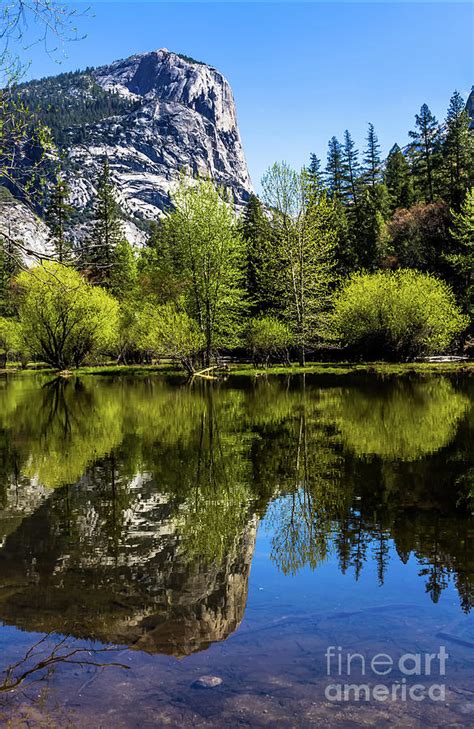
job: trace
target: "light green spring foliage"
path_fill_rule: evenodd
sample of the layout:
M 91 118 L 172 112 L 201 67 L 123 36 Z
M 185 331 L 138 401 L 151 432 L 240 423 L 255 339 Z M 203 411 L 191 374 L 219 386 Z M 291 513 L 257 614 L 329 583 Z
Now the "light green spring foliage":
M 393 272 L 379 272 L 372 274 L 356 274 L 351 277 L 336 298 L 332 321 L 334 334 L 344 344 L 352 347 L 367 357 L 385 357 L 402 360 L 424 355 L 441 353 L 447 350 L 456 336 L 468 325 L 468 318 L 461 314 L 451 290 L 445 283 L 428 274 L 406 269 Z
M 175 208 L 168 218 L 166 230 L 176 243 L 176 258 L 186 285 L 186 311 L 197 323 L 206 340 L 207 360 L 219 346 L 231 347 L 238 343 L 241 316 L 245 308 L 245 299 L 243 287 L 243 266 L 246 258 L 243 241 L 237 230 L 237 225 L 231 205 L 221 198 L 219 193 L 210 180 L 190 180 L 183 177 L 179 188 L 173 198 Z
M 335 424 L 342 436 L 344 444 L 360 457 L 377 456 L 387 460 L 414 461 L 436 452 L 450 442 L 455 433 L 461 419 L 469 409 L 469 398 L 461 392 L 457 392 L 446 377 L 428 381 L 399 381 L 388 388 L 345 389 L 341 388 L 323 391 L 321 396 L 323 401 L 322 418 L 327 424 Z
M 193 372 L 195 358 L 204 349 L 206 342 L 204 334 L 200 329 L 196 321 L 190 317 L 184 309 L 176 306 L 173 302 L 159 306 L 149 304 L 145 305 L 137 316 L 135 324 L 137 332 L 136 342 L 139 348 L 152 351 L 158 356 L 168 356 L 180 361 L 188 371 Z
M 12 352 L 19 352 L 22 348 L 22 340 L 21 325 L 16 320 L 4 317 L 0 317 L 0 353 L 8 354 Z
M 306 348 L 317 341 L 322 332 L 323 315 L 328 310 L 335 281 L 335 253 L 338 241 L 338 234 L 335 221 L 336 203 L 314 189 L 309 173 L 304 169 L 298 173 L 285 163 L 276 163 L 267 172 L 262 180 L 265 201 L 274 212 L 274 225 L 278 231 L 277 240 L 278 254 L 282 259 L 286 298 L 286 319 L 292 329 L 299 351 L 300 363 L 304 364 Z
M 289 355 L 288 350 L 292 343 L 293 339 L 290 329 L 286 323 L 272 316 L 265 316 L 251 319 L 248 325 L 246 333 L 246 343 L 252 354 L 255 361 L 260 361 L 268 363 L 269 359 L 285 362 L 289 360 Z
M 119 311 L 118 304 L 109 294 L 99 287 L 95 287 L 87 283 L 77 271 L 57 263 L 48 262 L 19 274 L 18 283 L 21 290 L 20 317 L 24 341 L 34 356 L 58 369 L 63 369 L 73 366 L 79 366 L 86 357 L 115 345 L 117 336 Z

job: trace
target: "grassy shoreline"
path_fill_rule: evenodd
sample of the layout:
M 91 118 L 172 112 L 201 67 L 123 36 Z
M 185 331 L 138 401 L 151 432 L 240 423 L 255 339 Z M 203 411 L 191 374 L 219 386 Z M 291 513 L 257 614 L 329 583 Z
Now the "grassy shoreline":
M 291 366 L 272 365 L 267 368 L 257 368 L 250 364 L 231 364 L 226 372 L 226 377 L 251 377 L 258 378 L 270 376 L 313 375 L 321 375 L 344 376 L 357 374 L 362 375 L 374 374 L 381 376 L 403 376 L 415 374 L 426 375 L 466 374 L 474 376 L 474 361 L 469 362 L 433 362 L 394 363 L 378 362 L 350 363 L 317 362 L 308 364 L 303 368 L 295 364 Z M 153 374 L 165 376 L 186 376 L 185 372 L 178 366 L 170 363 L 149 365 L 115 365 L 85 366 L 71 371 L 69 376 L 114 376 L 118 375 L 139 376 Z M 7 369 L 0 370 L 0 374 L 14 373 L 23 375 L 42 374 L 58 375 L 59 373 L 48 367 L 23 369 L 10 365 Z

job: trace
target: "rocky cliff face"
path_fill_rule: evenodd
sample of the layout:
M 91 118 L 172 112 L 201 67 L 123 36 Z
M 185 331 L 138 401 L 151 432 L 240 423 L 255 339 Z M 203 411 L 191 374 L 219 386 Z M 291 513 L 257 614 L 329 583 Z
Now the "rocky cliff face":
M 40 109 L 53 108 L 53 114 L 44 118 L 59 136 L 65 153 L 72 203 L 83 214 L 76 217 L 76 234 L 80 235 L 81 223 L 91 210 L 95 194 L 96 181 L 105 156 L 109 159 L 111 174 L 123 210 L 128 220 L 127 235 L 135 244 L 143 239 L 143 221 L 157 218 L 170 205 L 170 193 L 177 185 L 181 173 L 210 176 L 218 185 L 227 189 L 238 207 L 244 203 L 252 189 L 239 133 L 231 88 L 225 78 L 215 69 L 163 49 L 138 55 L 84 73 L 70 74 L 25 85 L 23 92 L 27 99 Z M 58 118 L 70 126 L 60 129 Z M 98 115 L 97 107 L 105 111 Z

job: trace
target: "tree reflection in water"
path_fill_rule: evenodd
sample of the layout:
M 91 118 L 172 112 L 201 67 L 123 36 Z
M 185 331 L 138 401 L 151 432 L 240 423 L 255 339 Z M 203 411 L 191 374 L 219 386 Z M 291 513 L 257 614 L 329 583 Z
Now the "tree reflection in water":
M 306 567 L 313 569 L 333 554 L 342 572 L 352 571 L 357 580 L 367 560 L 375 560 L 379 584 L 383 583 L 389 559 L 416 558 L 429 595 L 436 601 L 452 577 L 465 612 L 473 605 L 473 563 L 472 524 L 468 506 L 473 465 L 468 451 L 473 425 L 467 384 L 446 379 L 379 381 L 375 379 L 326 383 L 316 379 L 227 384 L 195 383 L 190 387 L 155 379 L 98 378 L 40 383 L 17 378 L 0 383 L 0 447 L 3 453 L 0 582 L 9 589 L 0 591 L 0 618 L 27 630 L 56 631 L 178 656 L 201 650 L 235 632 L 244 614 L 257 526 L 263 516 L 272 542 L 271 560 L 287 575 Z

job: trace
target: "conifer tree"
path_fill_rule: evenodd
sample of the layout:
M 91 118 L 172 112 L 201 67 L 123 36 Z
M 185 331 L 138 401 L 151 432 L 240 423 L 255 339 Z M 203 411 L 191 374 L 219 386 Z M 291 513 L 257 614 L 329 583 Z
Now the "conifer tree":
M 123 239 L 123 231 L 120 216 L 120 210 L 116 200 L 114 188 L 110 178 L 109 160 L 105 158 L 98 182 L 94 225 L 90 239 L 86 243 L 84 254 L 84 265 L 93 281 L 100 284 L 107 285 L 110 278 L 111 270 L 114 260 L 114 252 L 116 247 Z
M 413 203 L 414 199 L 413 185 L 411 177 L 410 167 L 405 157 L 398 144 L 395 144 L 390 151 L 387 158 L 384 175 L 384 181 L 388 191 L 390 199 L 390 207 L 392 212 L 399 208 L 407 208 Z
M 332 137 L 328 145 L 327 163 L 325 173 L 327 186 L 331 194 L 338 199 L 341 199 L 343 194 L 343 149 L 341 144 L 336 137 Z
M 450 100 L 445 123 L 445 136 L 442 150 L 443 156 L 443 187 L 445 196 L 453 209 L 459 211 L 467 191 L 474 182 L 474 135 L 470 128 L 471 118 L 466 110 L 464 101 L 459 92 L 455 91 Z
M 111 294 L 120 301 L 124 301 L 128 299 L 134 298 L 136 292 L 137 276 L 137 262 L 131 245 L 126 239 L 122 239 L 117 244 L 113 252 L 113 259 L 109 277 L 108 288 Z
M 474 311 L 474 188 L 471 188 L 468 193 L 459 213 L 453 213 L 453 226 L 451 232 L 454 248 L 452 252 L 445 255 L 445 259 L 451 271 L 455 289 L 465 311 L 472 315 Z
M 251 194 L 241 221 L 241 233 L 246 245 L 246 287 L 251 313 L 255 315 L 277 311 L 281 304 L 281 283 L 278 276 L 278 264 L 277 247 L 271 224 L 265 215 L 262 205 L 258 197 Z
M 22 266 L 21 255 L 13 240 L 4 238 L 0 238 L 0 316 L 12 316 L 15 312 L 15 307 L 12 298 L 12 292 L 11 287 L 13 280 L 20 271 Z
M 427 105 L 423 103 L 419 114 L 415 115 L 416 128 L 408 133 L 412 140 L 410 150 L 416 191 L 419 199 L 425 202 L 434 202 L 437 191 L 437 182 L 436 178 L 439 165 L 440 145 L 441 140 L 439 124 Z
M 69 188 L 66 181 L 60 177 L 58 177 L 50 199 L 50 203 L 46 212 L 46 219 L 51 231 L 55 257 L 62 264 L 70 262 L 72 258 L 72 244 L 66 237 L 66 227 L 72 211 L 72 207 L 68 204 L 69 192 Z
M 369 185 L 373 187 L 381 181 L 381 164 L 380 147 L 373 123 L 369 123 L 368 133 L 366 140 L 367 144 L 364 156 L 364 175 Z
M 324 175 L 321 169 L 321 162 L 316 154 L 312 153 L 310 157 L 310 163 L 308 167 L 308 176 L 309 184 L 313 187 L 315 191 L 322 191 L 323 187 L 324 179 Z
M 360 172 L 360 167 L 358 159 L 358 151 L 355 147 L 355 144 L 348 130 L 346 130 L 344 134 L 343 163 L 343 184 L 344 198 L 354 206 L 357 217 L 358 199 L 358 179 Z

